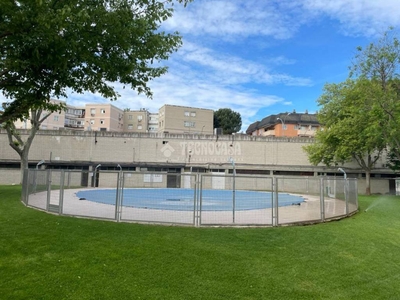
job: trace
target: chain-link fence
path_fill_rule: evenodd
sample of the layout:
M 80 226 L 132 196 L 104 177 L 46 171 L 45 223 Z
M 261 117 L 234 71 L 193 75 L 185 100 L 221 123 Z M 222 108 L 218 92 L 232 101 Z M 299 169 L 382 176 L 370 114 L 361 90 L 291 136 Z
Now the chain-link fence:
M 260 176 L 202 173 L 161 173 L 95 170 L 95 172 L 62 170 L 46 170 L 28 169 L 25 174 L 25 183 L 23 189 L 23 200 L 26 205 L 57 214 L 131 222 L 160 223 L 200 226 L 275 226 L 299 223 L 314 223 L 347 216 L 358 210 L 357 189 L 357 180 L 338 177 L 306 177 Z

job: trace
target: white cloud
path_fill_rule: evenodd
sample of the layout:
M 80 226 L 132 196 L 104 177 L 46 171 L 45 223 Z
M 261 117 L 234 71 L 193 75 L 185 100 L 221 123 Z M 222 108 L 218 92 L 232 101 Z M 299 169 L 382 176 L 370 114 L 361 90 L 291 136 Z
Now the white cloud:
M 271 36 L 278 39 L 285 39 L 292 36 L 299 24 L 298 20 L 294 20 L 289 15 L 287 10 L 285 14 L 280 13 L 280 8 L 285 1 L 281 2 L 270 0 L 248 0 L 244 1 L 240 0 L 204 0 L 202 1 L 195 1 L 183 9 L 178 7 L 174 15 L 165 25 L 167 29 L 179 30 L 183 35 L 190 34 L 196 36 L 205 35 L 222 37 L 228 40 L 233 38 L 236 39 L 243 37 L 259 35 L 264 36 Z M 285 8 L 289 10 L 290 6 Z
M 311 14 L 316 15 L 327 16 L 334 20 L 338 20 L 344 34 L 351 35 L 374 36 L 379 35 L 390 26 L 400 26 L 399 1 L 395 0 L 376 1 L 372 0 L 337 0 L 333 1 L 317 0 L 302 0 L 297 2 L 302 6 L 304 10 Z
M 303 78 L 293 77 L 287 74 L 282 74 L 271 71 L 271 66 L 283 64 L 292 64 L 295 62 L 282 56 L 269 58 L 263 61 L 249 61 L 230 54 L 214 51 L 211 49 L 195 45 L 194 43 L 184 43 L 183 49 L 179 53 L 179 59 L 186 63 L 194 65 L 194 69 L 197 67 L 205 68 L 201 74 L 202 78 L 207 78 L 211 81 L 226 85 L 242 84 L 252 82 L 252 83 L 272 85 L 275 84 L 306 86 L 312 85 L 312 81 L 307 78 Z
M 400 26 L 399 1 L 394 0 L 377 1 L 373 0 L 241 0 L 196 0 L 184 8 L 177 6 L 173 17 L 165 23 L 167 29 L 180 31 L 184 35 L 216 37 L 229 41 L 236 41 L 240 42 L 242 38 L 256 36 L 271 37 L 275 39 L 288 39 L 294 36 L 301 26 L 312 23 L 325 17 L 338 21 L 344 34 L 349 35 L 355 35 L 372 36 L 380 34 L 390 26 Z

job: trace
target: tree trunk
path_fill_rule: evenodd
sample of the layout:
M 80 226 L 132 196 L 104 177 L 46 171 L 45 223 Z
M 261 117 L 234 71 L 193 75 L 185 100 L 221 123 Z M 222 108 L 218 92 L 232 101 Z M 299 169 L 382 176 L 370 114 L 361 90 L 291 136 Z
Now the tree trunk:
M 15 128 L 14 124 L 7 124 L 6 128 L 9 142 L 9 145 L 17 152 L 21 159 L 20 166 L 20 184 L 24 183 L 23 182 L 24 170 L 28 169 L 29 155 L 30 148 L 37 131 L 38 131 L 38 125 L 32 127 L 29 134 L 28 138 L 24 141 Z
M 370 175 L 370 171 L 366 171 L 366 195 L 370 195 L 371 193 L 370 182 L 371 184 Z
M 21 161 L 20 165 L 21 181 L 21 185 L 23 182 L 23 180 L 24 172 L 27 168 L 28 170 L 28 164 L 29 160 L 28 158 L 29 150 L 27 151 L 26 152 L 24 147 L 24 150 L 20 153 L 19 153 Z

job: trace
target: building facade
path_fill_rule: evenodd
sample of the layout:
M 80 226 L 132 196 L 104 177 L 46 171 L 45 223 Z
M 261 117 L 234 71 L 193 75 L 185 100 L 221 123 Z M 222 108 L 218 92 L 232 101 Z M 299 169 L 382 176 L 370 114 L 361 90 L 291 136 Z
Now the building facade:
M 124 124 L 124 111 L 110 104 L 87 104 L 85 107 L 85 130 L 92 131 L 111 131 L 122 132 Z
M 43 110 L 41 117 L 48 115 L 46 114 L 50 114 L 41 124 L 39 129 L 42 130 L 57 130 L 61 129 L 65 127 L 66 114 L 65 111 L 57 112 L 59 111 L 51 113 L 50 111 Z M 23 119 L 25 120 L 17 120 L 14 124 L 17 129 L 31 129 L 32 127 L 31 122 L 27 119 Z M 50 102 L 56 104 L 62 104 L 66 106 L 66 102 L 59 100 L 52 99 Z
M 159 109 L 159 113 L 152 113 L 144 108 L 137 110 L 122 110 L 115 106 L 107 103 L 101 104 L 86 104 L 85 107 L 76 107 L 68 105 L 67 103 L 59 100 L 51 100 L 55 103 L 61 103 L 65 105 L 66 109 L 59 112 L 52 113 L 40 126 L 40 130 L 55 130 L 64 129 L 94 131 L 131 132 L 144 133 L 164 133 L 209 134 L 213 134 L 213 118 L 214 114 L 213 110 L 208 109 L 169 105 L 165 105 Z M 32 124 L 27 120 L 20 120 L 15 122 L 16 129 L 30 129 Z
M 40 168 L 53 169 L 70 169 L 91 170 L 100 163 L 102 170 L 119 170 L 118 164 L 123 170 L 136 171 L 150 171 L 172 173 L 214 173 L 233 174 L 233 167 L 237 176 L 256 176 L 263 175 L 286 176 L 303 176 L 312 177 L 324 175 L 329 176 L 343 176 L 342 172 L 337 167 L 330 167 L 322 165 L 315 166 L 310 164 L 306 153 L 302 147 L 314 142 L 309 138 L 282 138 L 241 135 L 223 135 L 219 136 L 205 135 L 162 134 L 91 131 L 74 131 L 44 130 L 38 132 L 32 144 L 29 156 L 30 161 L 29 167 L 34 169 L 39 161 L 44 161 Z M 7 135 L 5 129 L 0 129 L 0 184 L 20 182 L 20 159 L 18 155 L 8 144 Z M 373 181 L 371 187 L 372 193 L 388 193 L 394 191 L 396 174 L 386 167 L 386 156 L 384 155 L 376 163 L 371 175 Z M 359 179 L 359 193 L 365 193 L 365 173 L 356 162 L 352 161 L 341 166 L 346 172 L 348 177 L 355 177 Z M 19 132 L 24 140 L 28 136 L 29 131 L 23 130 Z
M 210 109 L 197 108 L 181 106 L 171 105 L 164 105 L 159 109 L 158 120 L 158 133 L 175 133 L 198 134 L 213 134 L 213 125 L 214 111 Z
M 65 115 L 64 124 L 65 129 L 83 130 L 85 126 L 85 116 L 86 112 L 85 108 L 80 107 L 76 107 L 68 105 L 66 105 L 66 109 L 65 111 L 60 113 L 60 115 L 63 114 Z
M 262 136 L 285 137 L 314 137 L 317 131 L 320 127 L 316 114 L 302 113 L 298 113 L 294 112 L 292 113 L 282 113 L 275 115 L 271 115 L 264 118 L 260 121 L 257 121 L 251 124 L 246 131 L 246 134 L 254 136 Z
M 145 109 L 142 109 L 138 110 L 128 110 L 124 111 L 124 122 L 123 131 L 126 132 L 148 132 L 148 130 L 149 112 Z

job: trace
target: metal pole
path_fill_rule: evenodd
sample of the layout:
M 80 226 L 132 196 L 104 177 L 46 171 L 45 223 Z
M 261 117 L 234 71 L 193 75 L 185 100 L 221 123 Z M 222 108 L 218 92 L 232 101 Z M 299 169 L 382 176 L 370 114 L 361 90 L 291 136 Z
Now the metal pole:
M 201 226 L 202 208 L 202 198 L 203 186 L 203 182 L 204 176 L 201 176 L 200 179 L 199 190 L 200 188 L 199 195 L 199 200 L 198 205 L 199 203 L 198 209 L 198 213 L 197 211 L 198 217 L 197 223 L 199 227 L 200 226 Z
M 115 213 L 115 219 L 118 223 L 119 222 L 120 216 L 119 216 L 120 198 L 120 180 L 120 176 L 121 172 L 117 173 L 117 181 L 116 196 Z
M 65 174 L 65 170 L 61 170 L 60 186 L 59 195 L 59 202 L 58 213 L 61 215 L 63 212 L 63 208 L 64 192 L 64 188 Z M 71 172 L 68 172 L 68 176 L 70 173 Z
M 196 218 L 198 213 L 198 196 L 197 198 L 198 193 L 197 188 L 198 190 L 198 178 L 199 174 L 195 174 L 197 175 L 194 175 L 195 183 L 194 188 L 193 208 L 193 226 L 197 226 Z M 191 173 L 189 176 L 192 181 L 193 176 Z
M 51 191 L 51 176 L 52 174 L 50 169 L 46 171 L 47 175 L 47 180 L 46 182 L 47 194 L 46 211 L 49 211 L 50 207 Z
M 232 193 L 233 213 L 233 223 L 235 223 L 235 212 L 236 198 L 235 189 L 236 172 L 234 159 L 231 156 L 229 160 L 232 164 L 233 169 L 232 186 Z
M 274 182 L 273 186 L 274 190 L 274 194 L 275 196 L 274 198 L 272 210 L 273 212 L 273 220 L 272 225 L 274 226 L 278 226 L 279 221 L 278 218 L 278 200 L 279 202 L 278 195 L 279 195 L 278 190 L 278 179 L 275 177 L 273 178 Z
M 324 197 L 324 179 L 322 176 L 320 179 L 320 207 L 321 221 L 324 222 L 325 218 L 325 214 Z
M 347 175 L 345 171 L 341 168 L 338 168 L 338 170 L 344 174 L 344 195 L 346 214 L 346 216 L 349 212 L 348 200 L 347 193 Z
M 93 173 L 93 187 L 96 187 L 97 175 L 97 169 L 101 167 L 101 164 L 98 164 L 95 168 L 95 169 Z

